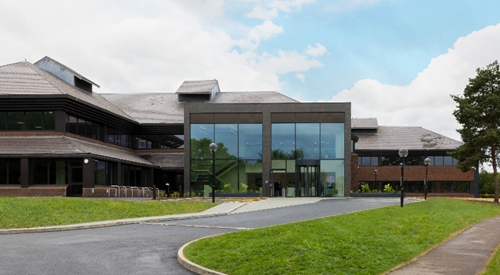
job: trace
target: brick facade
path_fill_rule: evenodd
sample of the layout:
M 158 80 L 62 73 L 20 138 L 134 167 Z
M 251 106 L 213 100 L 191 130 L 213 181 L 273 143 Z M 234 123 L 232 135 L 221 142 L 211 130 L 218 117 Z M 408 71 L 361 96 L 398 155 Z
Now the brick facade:
M 66 195 L 67 185 L 55 186 L 31 186 L 28 188 L 21 188 L 20 185 L 11 185 L 9 186 L 0 186 L 0 197 L 65 197 Z
M 399 181 L 401 176 L 401 170 L 400 166 L 358 166 L 358 154 L 351 154 L 351 190 L 356 191 L 359 182 L 368 181 Z M 453 166 L 428 166 L 428 181 L 465 181 L 474 182 L 474 170 L 472 169 L 465 173 L 462 172 L 457 168 Z M 424 181 L 426 170 L 425 166 L 405 166 L 404 171 L 404 181 Z M 375 179 L 374 169 L 378 171 Z

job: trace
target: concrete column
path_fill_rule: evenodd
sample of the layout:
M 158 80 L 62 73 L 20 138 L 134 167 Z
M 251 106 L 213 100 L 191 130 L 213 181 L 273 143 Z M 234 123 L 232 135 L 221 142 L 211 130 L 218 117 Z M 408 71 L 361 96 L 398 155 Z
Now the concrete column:
M 263 113 L 262 134 L 263 147 L 262 164 L 262 169 L 263 185 L 262 196 L 267 197 L 271 197 L 270 190 L 270 186 L 271 182 L 270 175 L 270 171 L 272 168 L 272 162 L 271 158 L 272 154 L 271 135 L 271 113 L 270 108 L 264 107 Z
M 83 160 L 88 159 L 88 163 L 83 162 L 83 169 L 82 167 L 83 173 L 83 188 L 94 188 L 95 186 L 94 178 L 95 174 L 95 163 L 93 159 L 88 157 Z

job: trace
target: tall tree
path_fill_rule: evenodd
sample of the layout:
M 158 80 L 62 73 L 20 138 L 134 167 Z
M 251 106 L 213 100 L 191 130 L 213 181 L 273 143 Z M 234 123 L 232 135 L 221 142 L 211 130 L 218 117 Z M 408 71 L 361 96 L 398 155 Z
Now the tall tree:
M 480 164 L 491 163 L 493 167 L 494 183 L 494 202 L 499 203 L 499 197 L 497 165 L 499 159 L 500 147 L 500 67 L 498 61 L 494 61 L 483 69 L 479 68 L 476 70 L 477 76 L 469 79 L 469 83 L 464 90 L 463 95 L 456 96 L 452 95 L 453 100 L 457 103 L 457 109 L 452 113 L 463 128 L 457 130 L 461 135 L 464 144 L 449 154 L 460 162 L 456 165 L 464 172 L 469 171 L 471 167 Z

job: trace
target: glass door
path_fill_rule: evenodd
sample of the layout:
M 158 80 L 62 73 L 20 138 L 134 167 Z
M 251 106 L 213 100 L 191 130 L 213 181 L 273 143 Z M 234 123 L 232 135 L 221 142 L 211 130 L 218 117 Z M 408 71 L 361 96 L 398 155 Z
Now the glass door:
M 320 170 L 318 165 L 304 165 L 296 167 L 296 197 L 313 197 L 318 196 L 319 192 L 319 172 Z

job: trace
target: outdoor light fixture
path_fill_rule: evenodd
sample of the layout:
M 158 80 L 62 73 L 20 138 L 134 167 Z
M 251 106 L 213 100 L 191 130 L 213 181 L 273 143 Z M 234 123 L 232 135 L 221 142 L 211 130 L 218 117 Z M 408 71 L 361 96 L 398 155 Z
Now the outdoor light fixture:
M 375 183 L 377 181 L 377 177 L 378 171 L 376 170 L 374 170 L 375 178 Z
M 167 189 L 167 199 L 169 196 L 169 183 L 166 183 Z
M 88 159 L 84 159 L 84 163 L 87 164 L 89 163 L 89 160 Z
M 209 148 L 213 155 L 213 175 L 212 192 L 212 202 L 215 203 L 215 153 L 218 147 L 217 144 L 213 143 L 212 142 L 209 146 Z
M 400 164 L 401 168 L 401 178 L 400 182 L 401 190 L 401 207 L 403 207 L 404 203 L 404 173 L 405 159 L 408 155 L 408 150 L 403 148 L 401 149 L 400 149 L 398 153 L 399 155 L 402 159 L 402 163 Z
M 426 168 L 426 174 L 424 184 L 424 192 L 425 200 L 427 199 L 428 187 L 428 166 L 430 165 L 431 161 L 429 158 L 427 158 L 424 160 L 424 164 Z

